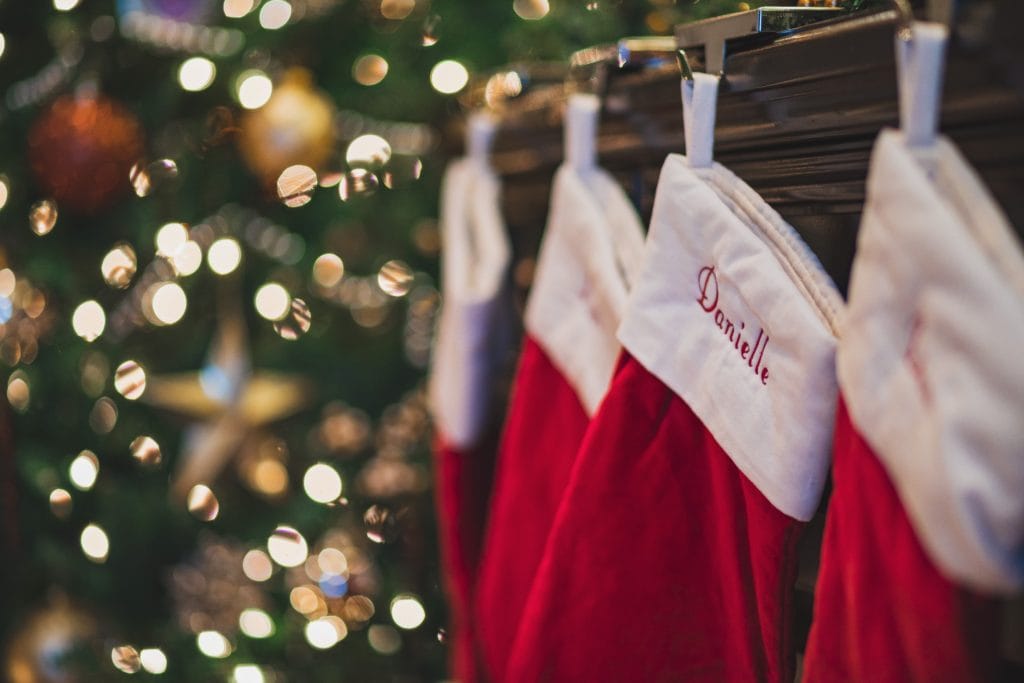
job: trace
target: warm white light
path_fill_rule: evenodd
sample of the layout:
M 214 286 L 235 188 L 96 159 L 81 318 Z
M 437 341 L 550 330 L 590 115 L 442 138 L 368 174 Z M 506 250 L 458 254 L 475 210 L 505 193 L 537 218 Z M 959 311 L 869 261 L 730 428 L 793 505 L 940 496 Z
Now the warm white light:
M 270 559 L 266 553 L 258 549 L 254 549 L 247 552 L 243 559 L 242 565 L 243 571 L 248 578 L 257 582 L 261 582 L 269 580 L 273 571 L 273 567 Z
M 368 54 L 360 57 L 355 63 L 352 70 L 353 76 L 358 83 L 365 86 L 372 86 L 378 84 L 386 77 L 389 70 L 389 63 L 382 57 L 375 54 Z
M 548 0 L 514 0 L 513 5 L 514 12 L 522 19 L 531 20 L 537 20 L 542 18 L 548 14 L 550 9 Z
M 17 282 L 16 274 L 9 268 L 3 268 L 0 272 L 0 296 L 4 297 L 8 297 L 12 296 L 15 290 Z
M 390 145 L 383 137 L 373 134 L 366 134 L 356 137 L 348 146 L 346 152 L 346 160 L 349 165 L 373 164 L 384 165 L 390 160 L 392 152 Z
M 335 469 L 329 465 L 322 463 L 317 463 L 308 468 L 304 476 L 303 483 L 305 492 L 312 500 L 322 503 L 330 503 L 336 501 L 341 495 L 343 486 L 341 477 Z
M 255 608 L 247 608 L 240 613 L 239 622 L 240 629 L 247 637 L 260 639 L 270 637 L 274 632 L 274 625 L 272 619 L 265 611 Z
M 212 658 L 224 658 L 231 654 L 232 648 L 230 643 L 225 636 L 216 631 L 209 630 L 200 632 L 197 637 L 197 648 L 205 655 Z
M 204 57 L 191 57 L 182 63 L 178 71 L 178 82 L 184 90 L 192 92 L 202 91 L 211 85 L 216 75 L 216 67 L 212 61 Z
M 295 567 L 301 565 L 306 559 L 308 555 L 308 546 L 304 537 L 294 528 L 286 526 L 279 526 L 267 541 L 267 549 L 272 559 L 280 565 L 286 567 Z
M 211 270 L 218 275 L 225 275 L 234 271 L 239 265 L 242 253 L 239 243 L 234 238 L 222 238 L 215 241 L 209 248 L 207 252 L 207 262 Z
M 182 276 L 188 276 L 194 274 L 198 269 L 202 262 L 202 250 L 198 243 L 191 240 L 189 240 L 180 246 L 171 258 L 172 263 L 177 273 Z
M 80 2 L 80 0 L 53 0 L 53 4 L 55 9 L 59 11 L 69 11 L 75 8 Z
M 189 239 L 189 233 L 187 228 L 183 223 L 173 222 L 164 225 L 157 231 L 155 241 L 157 249 L 157 253 L 168 258 L 172 257 L 177 251 Z
M 347 628 L 340 618 L 333 616 L 327 616 L 308 622 L 305 629 L 305 636 L 310 645 L 319 649 L 329 649 L 347 636 Z
M 106 320 L 104 310 L 97 301 L 89 300 L 79 305 L 72 314 L 72 326 L 76 334 L 87 342 L 91 342 L 100 337 L 104 331 Z
M 430 74 L 430 81 L 435 90 L 444 94 L 453 94 L 463 89 L 469 81 L 469 75 L 465 66 L 454 60 L 443 60 L 433 67 Z
M 80 538 L 80 543 L 83 551 L 91 560 L 101 563 L 107 559 L 109 551 L 109 540 L 107 535 L 102 528 L 94 524 L 90 524 L 83 529 Z
M 419 600 L 414 596 L 410 594 L 400 594 L 393 599 L 390 606 L 391 617 L 395 624 L 401 628 L 408 630 L 415 629 L 423 623 L 426 617 L 425 611 Z
M 156 323 L 166 325 L 172 325 L 181 320 L 187 309 L 187 298 L 185 292 L 176 282 L 164 282 L 156 286 L 151 299 L 151 307 Z
M 281 284 L 271 282 L 264 285 L 257 290 L 255 297 L 255 304 L 257 312 L 267 320 L 276 321 L 283 319 L 290 310 L 291 297 Z
M 388 625 L 382 624 L 374 624 L 368 630 L 367 635 L 370 646 L 379 653 L 387 655 L 396 653 L 401 647 L 401 638 L 397 630 Z
M 280 28 L 287 24 L 292 14 L 292 5 L 285 0 L 270 0 L 261 7 L 259 14 L 259 22 L 262 27 L 269 30 L 275 30 Z
M 6 44 L 6 40 L 4 34 L 0 32 L 0 56 L 2 56 L 5 50 Z M 4 202 L 7 200 L 5 196 Z M 2 204 L 0 204 L 0 207 L 2 207 Z
M 82 451 L 72 462 L 69 468 L 69 477 L 73 485 L 80 490 L 86 491 L 91 489 L 94 485 L 99 472 L 99 462 L 95 455 L 89 451 Z
M 224 0 L 223 5 L 223 12 L 226 18 L 241 18 L 250 12 L 256 7 L 256 0 Z
M 257 109 L 268 102 L 273 92 L 273 83 L 267 75 L 260 71 L 251 70 L 243 73 L 237 81 L 237 94 L 240 104 L 247 109 Z
M 147 648 L 140 651 L 139 655 L 142 666 L 146 671 L 152 674 L 162 674 L 166 671 L 167 665 L 167 659 L 163 651 L 157 648 Z
M 239 664 L 234 667 L 232 678 L 233 683 L 264 683 L 265 679 L 262 671 L 257 665 L 251 664 Z
M 0 209 L 2 209 L 7 203 L 9 196 L 9 187 L 7 179 L 0 176 Z M 2 56 L 5 44 L 4 38 L 2 33 L 0 33 L 0 56 Z

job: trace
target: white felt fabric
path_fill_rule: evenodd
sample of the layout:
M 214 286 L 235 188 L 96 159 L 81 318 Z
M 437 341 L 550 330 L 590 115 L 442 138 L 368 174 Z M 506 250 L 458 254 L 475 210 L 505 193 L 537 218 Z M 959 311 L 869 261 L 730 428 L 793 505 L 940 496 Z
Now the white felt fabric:
M 635 209 L 614 178 L 595 166 L 583 176 L 569 164 L 563 164 L 555 174 L 550 210 L 525 315 L 525 329 L 543 349 L 574 390 L 588 414 L 593 414 L 606 393 L 620 349 L 615 333 L 623 315 L 629 288 L 640 265 L 643 251 L 643 230 Z
M 685 156 L 669 155 L 661 171 L 641 276 L 633 291 L 618 337 L 629 353 L 687 403 L 742 472 L 782 513 L 799 520 L 810 520 L 817 507 L 827 475 L 838 389 L 835 374 L 836 321 L 843 304 L 832 282 L 795 231 L 748 186 L 718 163 L 704 169 L 693 169 Z
M 1003 215 L 955 148 L 941 137 L 929 156 L 927 172 L 899 132 L 885 131 L 877 141 L 871 163 L 867 199 L 851 281 L 849 309 L 838 354 L 839 381 L 853 421 L 883 463 L 929 556 L 950 578 L 984 591 L 1013 591 L 1024 585 L 1024 294 L 1024 256 Z
M 449 165 L 442 185 L 441 206 L 441 280 L 443 301 L 435 340 L 429 389 L 430 402 L 440 437 L 455 448 L 467 448 L 479 440 L 487 419 L 488 397 L 495 367 L 502 354 L 504 320 L 500 320 L 511 249 L 499 205 L 500 183 L 481 155 L 454 161 Z

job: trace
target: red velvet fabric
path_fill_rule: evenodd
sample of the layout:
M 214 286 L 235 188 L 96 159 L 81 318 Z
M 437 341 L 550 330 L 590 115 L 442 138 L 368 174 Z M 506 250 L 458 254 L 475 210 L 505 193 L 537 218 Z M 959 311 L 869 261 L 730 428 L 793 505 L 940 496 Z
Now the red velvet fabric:
M 503 673 L 513 639 L 520 620 L 521 609 L 529 592 L 552 522 L 589 419 L 575 392 L 538 344 L 527 335 L 524 342 L 496 466 L 494 490 L 475 601 L 477 629 L 490 681 L 494 683 L 507 680 Z
M 505 680 L 520 682 L 721 682 L 759 681 L 792 683 L 794 673 L 794 655 L 790 629 L 797 540 L 804 525 L 776 510 L 736 467 L 689 407 L 635 360 L 626 356 L 583 442 L 518 631 Z
M 816 589 L 814 614 L 805 663 L 804 683 L 837 683 L 869 681 L 873 683 L 966 683 L 995 680 L 998 674 L 1000 612 L 997 602 L 966 591 L 943 577 L 925 553 L 882 463 L 857 431 L 841 401 L 837 419 L 833 473 L 834 487 L 827 514 L 820 575 Z
M 441 549 L 442 574 L 450 612 L 449 625 L 449 669 L 455 679 L 463 683 L 474 683 L 484 680 L 479 670 L 471 608 L 472 591 L 476 579 L 484 527 L 491 488 L 493 464 L 493 446 L 489 444 L 463 451 L 444 444 L 439 438 L 435 448 L 435 491 Z

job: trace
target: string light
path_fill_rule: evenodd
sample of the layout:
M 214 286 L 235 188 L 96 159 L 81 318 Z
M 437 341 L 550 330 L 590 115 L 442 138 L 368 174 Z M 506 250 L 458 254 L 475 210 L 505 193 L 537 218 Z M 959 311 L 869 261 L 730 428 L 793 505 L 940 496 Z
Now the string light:
M 80 537 L 80 544 L 83 551 L 88 558 L 98 563 L 102 563 L 106 561 L 109 551 L 109 539 L 106 533 L 102 528 L 95 524 L 89 524 L 82 531 Z
M 183 89 L 190 92 L 197 92 L 207 89 L 213 82 L 216 75 L 216 67 L 212 61 L 204 57 L 191 57 L 182 63 L 178 71 L 178 81 Z
M 237 81 L 237 96 L 240 103 L 245 109 L 258 109 L 268 102 L 273 92 L 273 84 L 270 78 L 263 72 L 256 70 L 249 70 L 241 74 Z
M 259 14 L 259 20 L 260 24 L 264 29 L 273 30 L 279 29 L 286 25 L 290 19 L 292 14 L 292 5 L 285 0 L 270 0 L 261 7 Z
M 227 275 L 234 271 L 240 263 L 242 254 L 240 244 L 234 238 L 222 238 L 215 241 L 209 248 L 207 252 L 207 262 L 211 270 L 217 275 Z
M 98 302 L 90 300 L 79 305 L 72 314 L 72 326 L 76 334 L 87 342 L 92 342 L 101 336 L 105 328 L 106 318 L 104 311 Z
M 468 84 L 469 76 L 466 67 L 456 60 L 444 60 L 435 64 L 430 73 L 430 81 L 435 90 L 443 94 L 454 94 L 463 89 Z
M 168 663 L 167 658 L 163 651 L 158 648 L 145 648 L 139 652 L 140 661 L 143 669 L 152 674 L 158 675 L 165 673 Z
M 390 611 L 392 619 L 396 625 L 403 629 L 410 630 L 415 629 L 423 623 L 426 617 L 426 614 L 423 606 L 416 596 L 409 594 L 401 594 L 395 596 L 390 605 Z

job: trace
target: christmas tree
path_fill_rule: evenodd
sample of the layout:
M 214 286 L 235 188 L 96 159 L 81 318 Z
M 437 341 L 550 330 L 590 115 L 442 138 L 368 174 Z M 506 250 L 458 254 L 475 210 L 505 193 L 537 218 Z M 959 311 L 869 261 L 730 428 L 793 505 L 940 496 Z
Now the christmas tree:
M 0 257 L 0 360 L 7 370 L 0 450 L 0 574 L 6 591 L 0 616 L 2 670 L 13 683 L 120 680 L 126 673 L 177 681 L 425 681 L 445 678 L 446 636 L 431 499 L 430 428 L 422 387 L 437 309 L 437 192 L 447 153 L 458 145 L 442 135 L 462 112 L 457 95 L 474 78 L 512 61 L 563 61 L 576 49 L 633 34 L 670 33 L 674 23 L 765 3 L 502 0 L 50 0 L 0 5 L 0 122 L 0 214 L 4 227 Z

